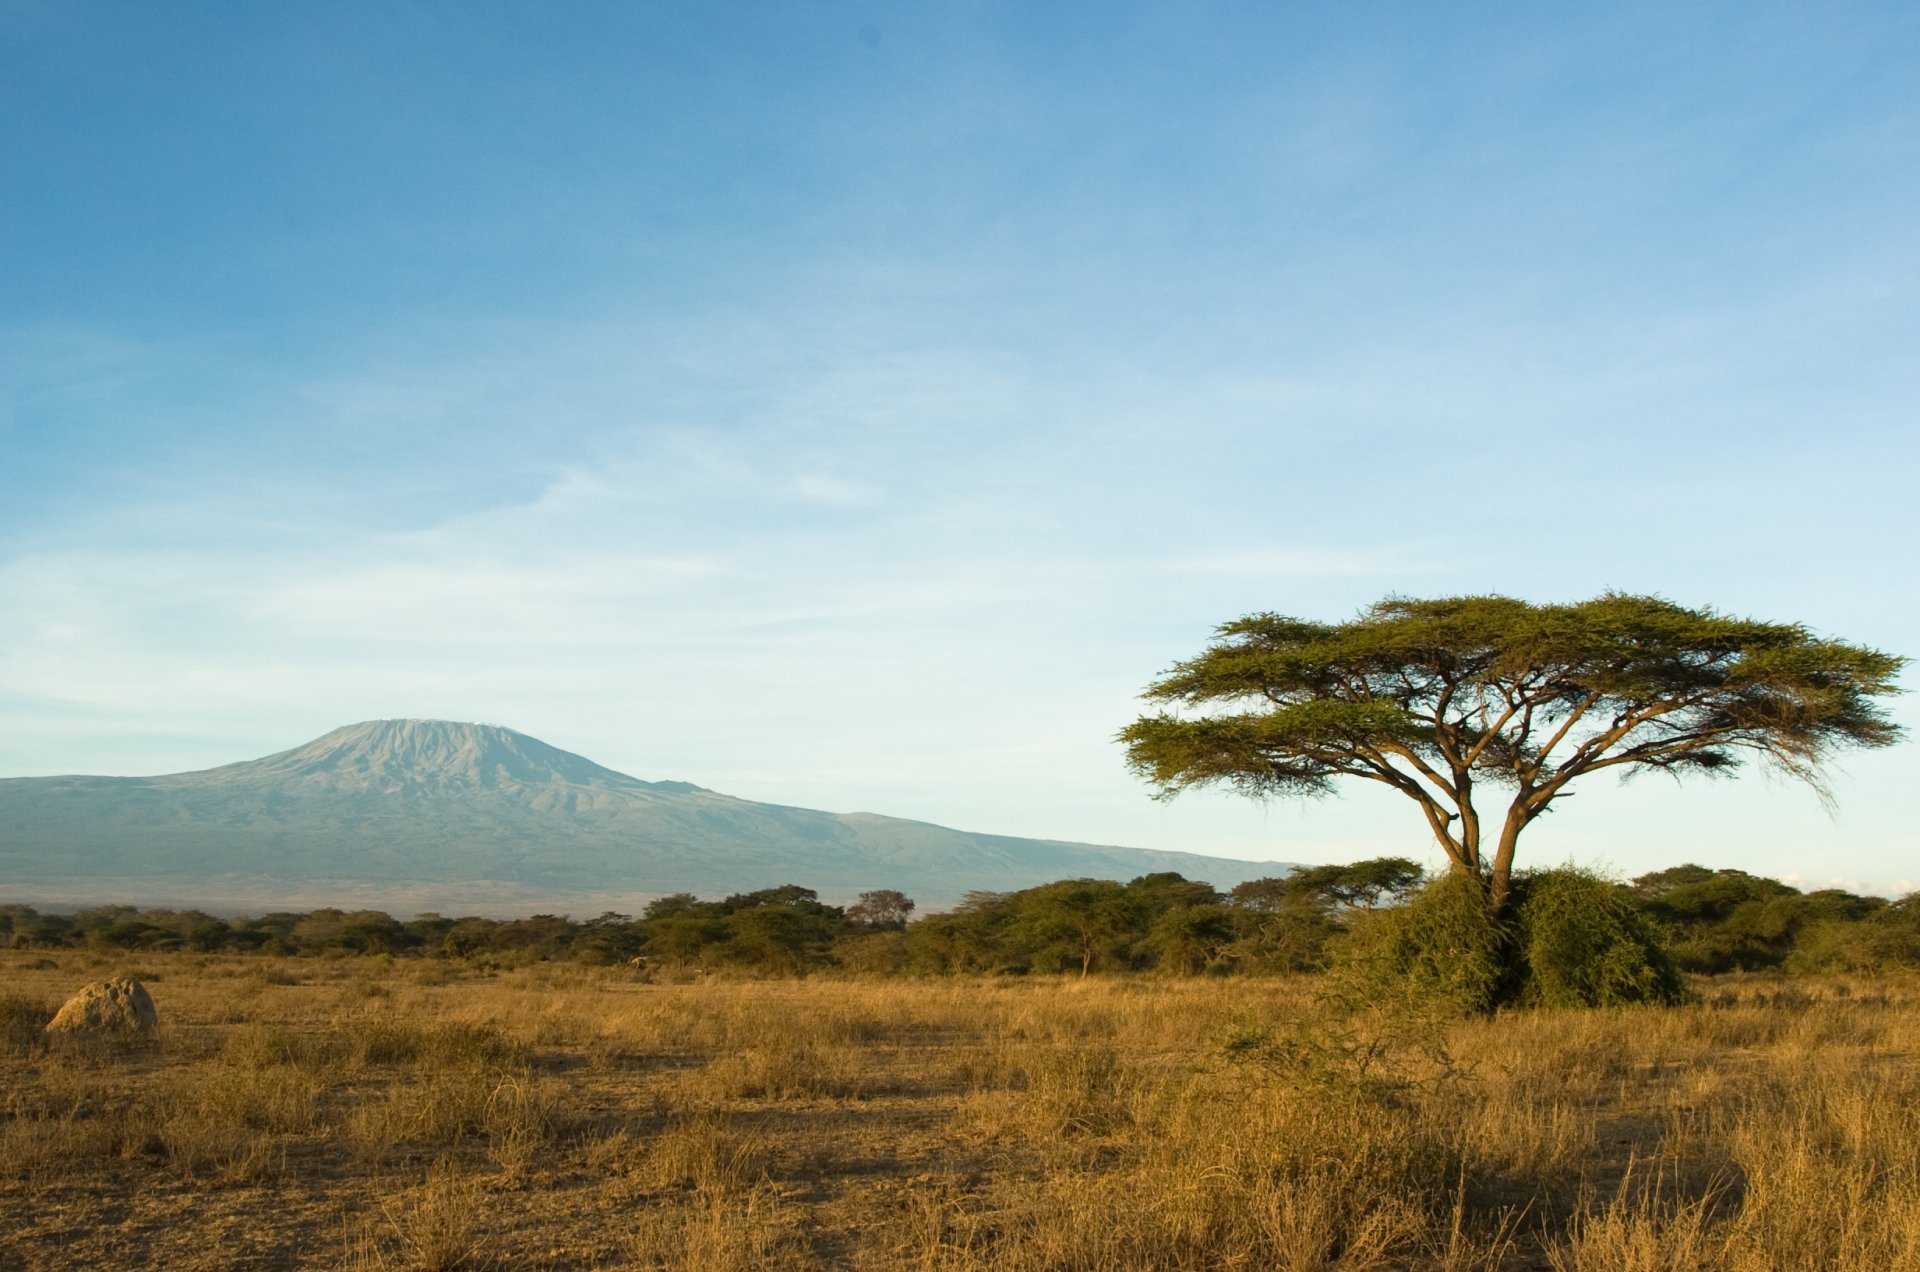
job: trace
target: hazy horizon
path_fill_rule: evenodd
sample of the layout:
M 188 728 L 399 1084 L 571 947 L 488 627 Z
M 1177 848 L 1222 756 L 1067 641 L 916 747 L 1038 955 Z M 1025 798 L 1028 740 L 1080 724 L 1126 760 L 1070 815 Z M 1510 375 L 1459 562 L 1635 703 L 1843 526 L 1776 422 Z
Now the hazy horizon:
M 169 898 L 233 909 L 324 898 L 331 904 L 493 913 L 634 909 L 636 898 L 687 892 L 715 897 L 797 883 L 844 904 L 873 889 L 898 888 L 930 908 L 953 907 L 974 891 L 1007 892 L 1070 878 L 1130 879 L 1169 871 L 1225 888 L 1287 871 L 1293 862 L 1252 862 L 1107 845 L 1012 838 L 866 812 L 847 814 L 746 801 L 693 784 L 647 782 L 502 726 L 406 719 L 357 722 L 280 753 L 206 770 L 147 777 L 75 776 L 0 780 L 0 894 L 10 900 Z

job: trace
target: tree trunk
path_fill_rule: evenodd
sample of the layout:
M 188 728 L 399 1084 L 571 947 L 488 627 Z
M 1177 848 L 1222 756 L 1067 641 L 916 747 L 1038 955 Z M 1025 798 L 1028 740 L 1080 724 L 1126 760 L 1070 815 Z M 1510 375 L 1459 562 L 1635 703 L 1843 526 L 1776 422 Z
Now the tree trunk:
M 1511 877 L 1518 837 L 1533 815 L 1526 806 L 1524 794 L 1515 800 L 1509 809 L 1501 830 L 1488 881 L 1489 904 L 1495 917 L 1503 917 L 1511 897 Z

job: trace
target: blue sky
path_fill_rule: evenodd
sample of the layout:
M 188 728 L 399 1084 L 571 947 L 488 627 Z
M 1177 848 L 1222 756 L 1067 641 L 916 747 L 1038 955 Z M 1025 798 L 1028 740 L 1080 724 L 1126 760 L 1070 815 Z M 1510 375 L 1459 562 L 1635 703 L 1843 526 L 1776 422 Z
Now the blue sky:
M 1545 601 L 1642 590 L 1920 655 L 1913 546 L 1920 356 L 1920 11 L 1909 5 L 416 5 L 68 4 L 9 1 L 0 24 L 0 774 L 172 772 L 266 753 L 362 718 L 430 715 L 504 723 L 628 771 L 785 803 L 883 812 L 985 830 L 1298 861 L 1426 851 L 1419 820 L 1389 792 L 1262 808 L 1221 796 L 1151 803 L 1112 744 L 1146 681 L 1245 611 L 1339 618 L 1384 595 L 1499 591 Z M 1687 859 L 1890 890 L 1920 880 L 1920 801 L 1911 746 L 1842 762 L 1835 820 L 1806 792 L 1759 776 L 1680 790 L 1655 781 L 1588 793 L 1533 831 L 1533 856 L 1635 872 Z

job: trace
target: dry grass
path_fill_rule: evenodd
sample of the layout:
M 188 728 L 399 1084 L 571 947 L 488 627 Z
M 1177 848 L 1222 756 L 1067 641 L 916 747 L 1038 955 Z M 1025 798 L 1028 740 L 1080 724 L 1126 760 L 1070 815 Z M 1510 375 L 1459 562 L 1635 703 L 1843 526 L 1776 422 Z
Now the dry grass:
M 163 1021 L 159 1042 L 145 1047 L 47 1049 L 36 1024 L 77 985 L 119 969 L 78 953 L 0 956 L 0 1267 L 614 1268 L 1226 1269 L 1628 1272 L 1920 1267 L 1920 981 L 1721 982 L 1693 1008 L 1518 1014 L 1410 1033 L 1406 1021 L 1313 1022 L 1311 981 L 638 981 L 622 970 L 547 965 L 488 975 L 435 964 L 142 956 Z M 1361 1066 L 1356 1048 L 1385 1038 L 1395 1046 Z

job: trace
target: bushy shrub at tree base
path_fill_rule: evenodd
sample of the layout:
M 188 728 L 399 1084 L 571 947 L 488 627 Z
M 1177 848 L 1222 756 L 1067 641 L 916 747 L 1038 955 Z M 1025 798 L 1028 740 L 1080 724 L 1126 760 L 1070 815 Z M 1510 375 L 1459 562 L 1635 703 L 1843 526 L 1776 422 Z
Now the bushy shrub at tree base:
M 1512 933 L 1493 918 L 1477 880 L 1452 872 L 1435 879 L 1403 906 L 1377 910 L 1362 916 L 1338 948 L 1333 965 L 1334 995 L 1358 1001 L 1402 1000 L 1437 1003 L 1463 1013 L 1488 1011 L 1505 999 L 1512 966 Z
M 1436 1003 L 1462 1013 L 1485 1013 L 1504 1006 L 1603 1006 L 1636 1003 L 1675 1003 L 1686 997 L 1684 984 L 1633 901 L 1617 884 L 1587 872 L 1564 867 L 1515 877 L 1514 902 L 1505 921 L 1492 917 L 1479 881 L 1457 872 L 1436 879 L 1405 905 L 1366 914 L 1340 949 L 1333 974 L 1342 994 L 1362 1000 L 1398 999 Z
M 1621 885 L 1579 869 L 1559 868 L 1523 875 L 1516 888 L 1517 1001 L 1530 1006 L 1607 1006 L 1637 1003 L 1672 1004 L 1686 998 L 1685 984 L 1631 895 Z

